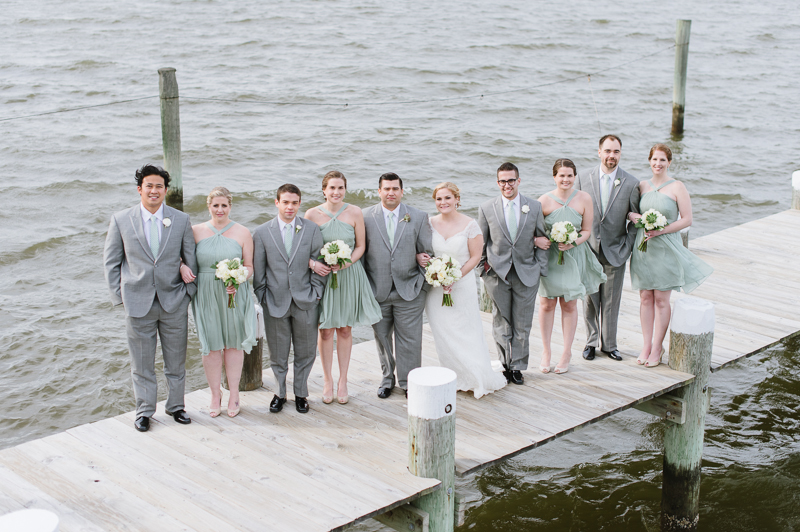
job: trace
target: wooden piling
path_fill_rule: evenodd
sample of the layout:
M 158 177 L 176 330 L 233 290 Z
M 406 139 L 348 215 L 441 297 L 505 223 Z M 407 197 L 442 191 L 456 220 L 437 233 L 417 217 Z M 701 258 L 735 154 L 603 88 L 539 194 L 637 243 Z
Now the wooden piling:
M 688 249 L 689 247 L 689 233 L 690 227 L 686 227 L 680 231 L 680 234 L 683 246 Z
M 241 377 L 239 387 L 239 391 L 250 391 L 260 388 L 263 384 L 262 363 L 264 344 L 264 340 L 259 338 L 256 345 L 249 352 L 245 352 Z M 230 389 L 228 384 L 224 365 L 223 364 L 222 385 L 226 390 Z
M 678 20 L 676 28 L 675 45 L 676 45 L 674 75 L 673 103 L 672 126 L 672 135 L 682 135 L 684 131 L 684 119 L 686 84 L 691 21 L 692 20 Z
M 158 70 L 159 77 L 160 102 L 163 150 L 164 156 L 164 167 L 170 174 L 171 182 L 165 198 L 168 205 L 183 211 L 183 197 L 181 151 L 179 104 L 179 92 L 176 77 L 176 70 L 172 68 L 162 68 Z
M 411 504 L 429 514 L 429 526 L 431 532 L 450 532 L 454 530 L 455 423 L 457 380 L 455 372 L 444 367 L 424 367 L 412 370 L 408 376 L 408 468 L 412 474 L 426 478 L 436 478 L 442 482 L 440 489 L 415 500 Z
M 479 282 L 480 286 L 479 291 L 479 307 L 482 312 L 486 312 L 491 313 L 493 310 L 493 301 L 487 291 L 485 285 L 482 278 L 479 278 Z
M 793 188 L 792 197 L 792 202 L 791 207 L 796 210 L 800 210 L 800 170 L 796 171 L 792 174 L 792 184 Z
M 665 431 L 661 516 L 661 532 L 696 531 L 699 518 L 699 498 L 701 463 L 708 388 L 715 321 L 714 305 L 710 302 L 699 298 L 687 297 L 674 302 L 670 327 L 669 368 L 695 375 L 695 380 L 672 393 L 684 401 L 685 424 L 668 424 Z

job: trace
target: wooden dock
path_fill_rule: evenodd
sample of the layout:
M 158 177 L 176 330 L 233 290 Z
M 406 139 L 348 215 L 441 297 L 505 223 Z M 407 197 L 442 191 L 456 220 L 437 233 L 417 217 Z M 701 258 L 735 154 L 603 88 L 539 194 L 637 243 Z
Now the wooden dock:
M 322 374 L 317 365 L 311 379 L 311 412 L 298 415 L 291 400 L 280 414 L 269 414 L 268 407 L 275 385 L 268 371 L 264 389 L 242 393 L 242 412 L 236 419 L 208 417 L 209 392 L 206 388 L 187 395 L 187 410 L 194 422 L 187 426 L 177 425 L 159 409 L 147 434 L 133 430 L 134 413 L 128 413 L 0 451 L 0 514 L 24 508 L 44 508 L 58 513 L 62 530 L 180 530 L 315 531 L 338 530 L 406 503 L 439 487 L 439 481 L 414 477 L 407 470 L 407 418 L 405 397 L 397 391 L 387 400 L 376 398 L 380 372 L 374 341 L 354 346 L 350 375 L 350 404 L 321 404 Z M 588 363 L 579 356 L 585 337 L 579 324 L 570 371 L 565 375 L 541 374 L 537 369 L 541 350 L 537 322 L 533 326 L 531 362 L 524 386 L 511 385 L 479 400 L 459 391 L 457 409 L 456 467 L 458 475 L 468 474 L 685 385 L 695 377 L 661 366 L 648 370 L 634 363 L 642 342 L 638 322 L 638 295 L 628 285 L 622 303 L 619 343 L 626 360 L 618 362 L 602 357 Z M 716 325 L 712 364 L 714 369 L 759 351 L 800 330 L 800 279 L 791 273 L 800 257 L 800 211 L 787 211 L 691 241 L 691 249 L 715 268 L 715 274 L 692 295 L 716 302 Z M 425 328 L 423 365 L 438 364 L 432 336 Z M 553 350 L 556 361 L 561 335 L 557 317 Z M 763 238 L 777 227 L 781 228 L 782 240 Z M 484 331 L 490 340 L 490 315 L 484 314 Z

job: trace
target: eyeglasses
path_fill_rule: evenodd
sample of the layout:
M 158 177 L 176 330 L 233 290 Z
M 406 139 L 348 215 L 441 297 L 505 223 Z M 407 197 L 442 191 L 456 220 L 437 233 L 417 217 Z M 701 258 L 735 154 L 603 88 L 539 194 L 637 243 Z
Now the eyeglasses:
M 515 179 L 503 180 L 498 180 L 497 182 L 499 186 L 503 187 L 508 186 L 512 186 L 517 182 L 518 178 L 513 178 Z

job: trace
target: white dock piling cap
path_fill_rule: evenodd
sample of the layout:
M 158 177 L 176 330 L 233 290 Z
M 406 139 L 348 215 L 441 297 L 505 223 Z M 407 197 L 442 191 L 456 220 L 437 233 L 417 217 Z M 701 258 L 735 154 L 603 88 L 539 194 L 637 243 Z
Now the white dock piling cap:
M 794 189 L 800 191 L 800 170 L 793 172 L 792 177 L 792 184 Z
M 670 329 L 674 332 L 684 334 L 699 335 L 714 331 L 715 325 L 715 313 L 713 303 L 703 299 L 695 297 L 685 297 L 676 300 L 673 305 Z
M 59 520 L 57 515 L 51 511 L 40 509 L 25 509 L 0 516 L 0 529 L 4 532 L 57 532 L 59 527 Z
M 457 376 L 455 372 L 447 368 L 431 367 L 416 368 L 408 374 L 408 414 L 423 419 L 436 419 L 455 414 L 456 406 Z

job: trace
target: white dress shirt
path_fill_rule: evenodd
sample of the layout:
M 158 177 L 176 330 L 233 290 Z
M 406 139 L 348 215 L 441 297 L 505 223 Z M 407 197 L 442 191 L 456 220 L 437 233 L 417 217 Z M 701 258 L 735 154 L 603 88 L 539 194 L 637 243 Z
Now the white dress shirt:
M 296 217 L 295 217 L 288 223 L 284 222 L 283 220 L 279 218 L 278 220 L 280 225 L 280 228 L 282 239 L 285 245 L 286 230 L 286 226 L 290 226 L 292 231 L 296 230 L 295 229 L 295 225 Z
M 394 227 L 396 232 L 398 225 L 399 220 L 398 217 L 399 208 L 399 204 L 393 211 L 388 209 L 382 204 L 381 205 L 383 210 L 384 218 L 384 222 L 388 227 L 389 215 L 390 213 L 394 214 Z
M 502 197 L 503 203 L 504 215 L 506 220 L 507 228 L 510 234 L 511 230 L 509 222 L 509 215 L 508 211 L 509 207 L 509 203 L 513 204 L 512 208 L 515 212 L 517 223 L 517 230 L 519 230 L 521 219 L 521 199 L 519 194 L 512 200 Z
M 150 213 L 140 202 L 141 215 L 143 220 L 143 230 L 149 246 L 150 244 L 150 231 L 151 217 L 154 213 Z M 156 212 L 155 215 L 158 221 L 158 226 L 159 242 L 161 242 L 162 232 L 163 228 L 164 208 L 162 204 Z

